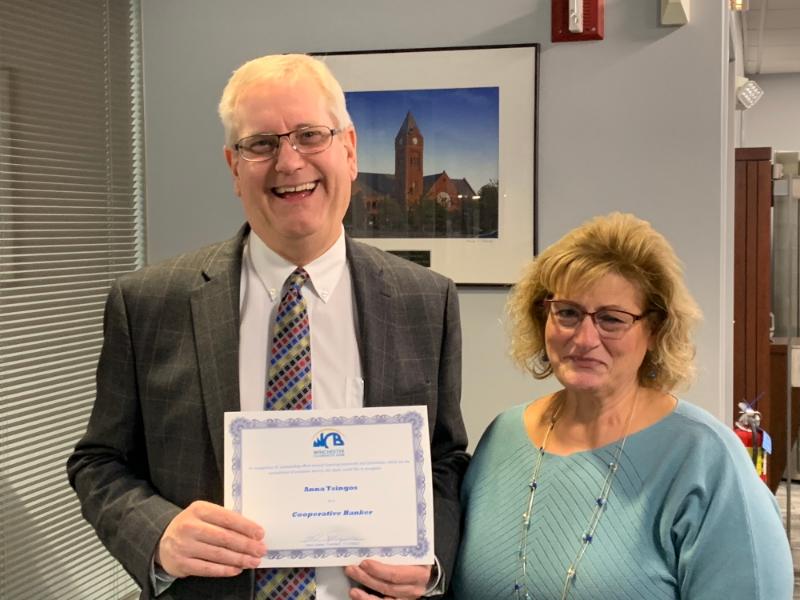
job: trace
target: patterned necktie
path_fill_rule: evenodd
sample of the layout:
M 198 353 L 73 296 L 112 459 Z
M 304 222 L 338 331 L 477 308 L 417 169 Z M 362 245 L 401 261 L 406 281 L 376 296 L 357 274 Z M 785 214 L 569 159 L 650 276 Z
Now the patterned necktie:
M 285 291 L 278 308 L 272 339 L 271 354 L 268 365 L 265 410 L 311 409 L 312 404 L 310 338 L 308 312 L 300 290 L 309 277 L 305 269 L 297 268 L 286 280 Z M 311 568 L 264 568 L 255 570 L 255 588 L 254 600 L 315 600 L 316 594 L 315 569 Z
M 310 409 L 312 405 L 310 335 L 308 315 L 305 302 L 300 290 L 309 277 L 305 269 L 297 268 L 286 280 L 285 291 L 278 308 L 272 340 L 272 347 L 268 370 L 265 404 L 265 410 Z

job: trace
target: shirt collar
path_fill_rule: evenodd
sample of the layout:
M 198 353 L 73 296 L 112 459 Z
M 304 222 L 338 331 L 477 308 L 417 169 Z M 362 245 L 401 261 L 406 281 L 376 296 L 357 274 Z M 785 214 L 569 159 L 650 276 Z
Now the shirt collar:
M 247 250 L 254 270 L 273 302 L 279 300 L 283 285 L 287 278 L 297 267 L 279 255 L 267 246 L 255 233 L 251 232 L 248 239 Z M 327 303 L 341 278 L 346 265 L 346 249 L 344 231 L 343 227 L 336 241 L 326 252 L 304 267 L 309 276 L 308 286 L 323 302 Z

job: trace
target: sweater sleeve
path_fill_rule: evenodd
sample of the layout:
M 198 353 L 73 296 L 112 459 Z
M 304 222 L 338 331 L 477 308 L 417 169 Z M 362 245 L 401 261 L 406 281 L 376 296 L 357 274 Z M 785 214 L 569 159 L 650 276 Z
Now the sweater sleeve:
M 695 600 L 791 600 L 794 581 L 791 553 L 775 499 L 767 487 L 757 476 L 744 447 L 732 433 L 721 427 L 709 428 L 686 458 L 666 499 L 662 531 L 665 547 L 670 547 L 677 574 L 680 597 Z

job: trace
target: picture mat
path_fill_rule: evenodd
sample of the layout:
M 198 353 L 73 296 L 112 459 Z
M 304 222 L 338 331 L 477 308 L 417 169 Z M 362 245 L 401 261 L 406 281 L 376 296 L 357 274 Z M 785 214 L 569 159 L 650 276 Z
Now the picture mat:
M 354 54 L 324 56 L 324 60 L 346 91 L 363 91 L 497 86 L 500 90 L 499 107 L 499 194 L 498 239 L 472 238 L 442 239 L 420 238 L 360 238 L 364 242 L 386 250 L 429 250 L 431 254 L 431 268 L 451 278 L 458 284 L 511 284 L 516 280 L 522 267 L 534 253 L 534 213 L 535 47 Z

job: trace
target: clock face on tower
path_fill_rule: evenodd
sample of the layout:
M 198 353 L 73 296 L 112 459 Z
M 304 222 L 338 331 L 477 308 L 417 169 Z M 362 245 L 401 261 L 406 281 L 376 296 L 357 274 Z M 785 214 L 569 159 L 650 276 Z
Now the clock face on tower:
M 412 141 L 412 144 L 417 145 L 418 143 L 418 139 L 417 137 L 413 137 L 411 141 Z

